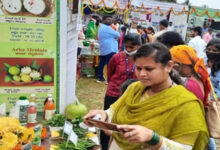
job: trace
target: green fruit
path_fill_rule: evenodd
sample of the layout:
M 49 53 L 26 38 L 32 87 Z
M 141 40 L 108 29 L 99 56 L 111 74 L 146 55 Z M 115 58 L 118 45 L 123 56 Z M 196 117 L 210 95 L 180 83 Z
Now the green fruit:
M 87 43 L 89 42 L 83 41 L 83 45 L 85 46 L 89 46 L 91 44 Z
M 43 77 L 43 81 L 46 82 L 51 82 L 53 80 L 52 76 L 48 75 L 44 75 Z
M 85 115 L 87 112 L 87 107 L 85 105 L 81 104 L 70 104 L 66 107 L 65 112 L 65 114 L 67 118 L 72 120 L 73 119 L 77 117 L 81 117 Z
M 20 73 L 20 69 L 17 67 L 15 66 L 11 66 L 13 67 L 10 67 L 8 71 L 10 73 L 8 74 L 14 75 L 18 75 Z
M 12 78 L 14 79 L 12 80 L 19 82 L 21 79 L 21 77 L 16 75 L 15 74 Z
M 6 75 L 4 79 L 4 80 L 6 83 L 10 81 L 11 81 L 11 76 Z

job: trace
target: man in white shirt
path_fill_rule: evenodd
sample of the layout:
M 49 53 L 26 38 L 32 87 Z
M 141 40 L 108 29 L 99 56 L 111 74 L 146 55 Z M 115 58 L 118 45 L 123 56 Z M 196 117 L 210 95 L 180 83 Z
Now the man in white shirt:
M 159 22 L 159 27 L 160 31 L 153 35 L 152 40 L 152 42 L 155 42 L 157 39 L 159 37 L 164 33 L 167 31 L 168 24 L 168 20 L 164 19 Z
M 188 45 L 192 47 L 196 52 L 198 56 L 198 57 L 203 58 L 206 56 L 205 51 L 206 47 L 206 43 L 201 37 L 202 32 L 202 28 L 198 26 L 196 27 L 191 30 L 191 34 L 189 35 L 193 38 L 189 41 Z

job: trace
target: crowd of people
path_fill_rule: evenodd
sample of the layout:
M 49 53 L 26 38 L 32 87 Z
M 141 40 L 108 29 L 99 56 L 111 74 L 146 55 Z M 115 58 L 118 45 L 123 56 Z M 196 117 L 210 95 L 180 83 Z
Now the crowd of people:
M 220 100 L 220 38 L 212 37 L 212 28 L 203 33 L 203 29 L 199 26 L 192 28 L 189 43 L 185 42 L 179 33 L 167 29 L 169 24 L 168 20 L 161 20 L 159 24 L 160 31 L 155 33 L 154 28 L 141 26 L 132 21 L 130 29 L 126 25 L 121 26 L 114 22 L 111 16 L 104 16 L 97 32 L 97 37 L 100 47 L 100 58 L 97 82 L 104 82 L 108 83 L 104 101 L 104 110 L 90 110 L 88 114 L 84 116 L 84 121 L 87 125 L 91 125 L 87 119 L 99 114 L 101 115 L 101 120 L 118 124 L 117 128 L 122 132 L 118 133 L 107 130 L 101 132 L 100 138 L 102 147 L 102 150 L 139 150 L 143 149 L 176 150 L 216 150 L 214 138 L 210 137 L 205 118 L 206 109 L 210 102 L 213 98 L 211 94 L 212 87 Z M 103 76 L 103 68 L 106 63 L 108 67 L 107 76 L 107 82 Z

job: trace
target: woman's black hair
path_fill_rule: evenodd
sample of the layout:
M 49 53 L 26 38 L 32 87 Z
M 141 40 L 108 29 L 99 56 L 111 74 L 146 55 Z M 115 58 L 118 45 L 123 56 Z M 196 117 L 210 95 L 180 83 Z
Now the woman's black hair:
M 129 79 L 127 80 L 121 84 L 121 94 L 122 96 L 124 92 L 125 92 L 129 85 L 133 83 L 134 82 L 139 81 L 136 79 Z
M 97 20 L 96 18 L 96 23 L 95 24 L 97 28 L 99 26 L 101 22 L 100 18 L 99 18 Z
M 197 26 L 193 28 L 192 27 L 192 31 L 197 32 L 197 33 L 200 37 L 202 34 L 202 28 L 199 26 Z
M 220 39 L 219 38 L 215 38 L 215 39 L 210 40 L 208 44 L 207 43 L 207 48 L 210 46 L 214 45 L 216 48 L 216 50 L 217 48 L 220 53 Z M 220 69 L 220 58 L 219 60 L 215 60 L 213 66 L 212 65 L 211 72 L 212 76 L 215 76 L 215 72 L 219 71 Z
M 174 46 L 185 44 L 181 36 L 178 32 L 172 31 L 168 31 L 166 32 L 157 38 L 157 42 L 158 41 L 165 45 L 169 48 L 173 47 Z
M 154 57 L 155 62 L 160 63 L 164 66 L 166 66 L 171 59 L 172 61 L 171 55 L 168 48 L 164 45 L 161 43 L 157 42 L 153 42 L 144 45 L 139 48 L 137 52 L 133 57 L 134 61 L 138 58 L 144 57 L 148 57 L 150 56 Z M 170 75 L 171 79 L 177 84 L 182 84 L 182 81 L 179 74 L 176 72 L 172 70 L 169 75 Z
M 155 32 L 153 28 L 154 27 L 149 27 L 146 29 L 150 30 L 154 35 L 155 33 Z
M 129 42 L 130 42 L 134 45 L 141 45 L 142 44 L 141 40 L 141 36 L 140 38 L 139 34 L 135 33 L 128 33 L 124 38 L 124 43 Z
M 125 34 L 126 33 L 127 27 L 123 26 L 121 28 L 121 32 L 122 30 Z

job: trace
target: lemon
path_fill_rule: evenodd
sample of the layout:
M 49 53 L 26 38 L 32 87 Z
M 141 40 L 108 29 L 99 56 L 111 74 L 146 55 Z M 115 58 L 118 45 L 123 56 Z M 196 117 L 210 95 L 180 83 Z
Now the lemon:
M 43 81 L 46 82 L 51 82 L 53 80 L 52 76 L 48 75 L 44 75 L 43 77 Z
M 15 66 L 11 66 L 8 71 L 10 73 L 8 74 L 14 75 L 18 75 L 20 73 L 20 69 L 19 68 Z
M 19 82 L 21 78 L 20 77 L 20 76 L 15 75 L 11 78 L 13 78 L 13 80 Z
M 31 81 L 31 77 L 30 76 L 26 74 L 22 74 L 21 76 L 21 80 L 24 82 L 30 82 Z

